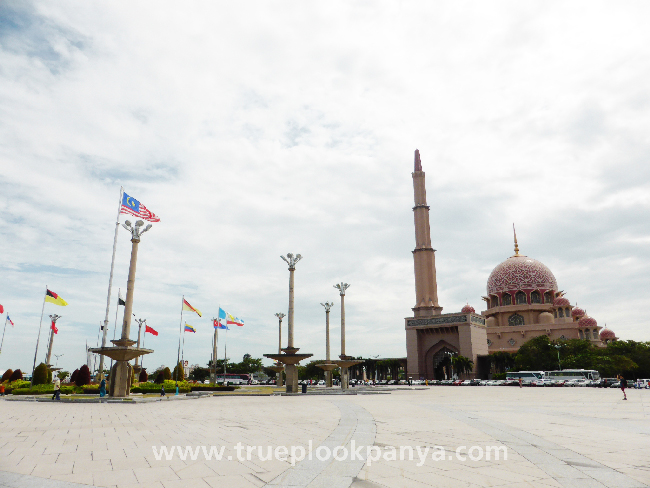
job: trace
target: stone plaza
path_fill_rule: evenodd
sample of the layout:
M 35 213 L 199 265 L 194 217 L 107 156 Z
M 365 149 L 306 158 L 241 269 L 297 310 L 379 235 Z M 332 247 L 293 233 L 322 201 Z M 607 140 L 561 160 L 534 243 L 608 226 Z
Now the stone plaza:
M 650 486 L 650 390 L 629 390 L 627 403 L 618 388 L 408 387 L 355 389 L 357 394 L 167 397 L 161 401 L 123 403 L 37 402 L 0 399 L 0 487 L 75 487 L 86 486 L 146 488 L 294 486 L 293 487 L 610 487 L 611 488 Z M 343 448 L 338 448 L 339 459 L 323 456 L 339 447 L 373 446 L 355 458 L 343 456 Z M 278 458 L 269 454 L 312 450 L 311 458 Z M 208 459 L 200 449 L 223 448 L 221 460 Z M 386 453 L 416 450 L 414 459 L 393 459 Z M 444 459 L 422 458 L 416 453 L 444 449 Z M 484 454 L 490 447 L 501 448 L 499 459 Z M 161 455 L 165 445 L 172 456 Z M 291 411 L 291 419 L 279 412 Z M 182 453 L 170 451 L 175 445 Z

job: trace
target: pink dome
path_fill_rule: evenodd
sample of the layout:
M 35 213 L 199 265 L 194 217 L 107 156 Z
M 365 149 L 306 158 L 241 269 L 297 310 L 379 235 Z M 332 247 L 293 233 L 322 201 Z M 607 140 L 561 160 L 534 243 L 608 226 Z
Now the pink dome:
M 474 308 L 468 304 L 467 304 L 461 309 L 461 313 L 476 313 Z
M 600 333 L 600 339 L 604 341 L 607 340 L 612 340 L 616 338 L 615 333 L 611 330 L 607 328 L 604 328 Z
M 597 321 L 593 318 L 587 315 L 585 315 L 578 321 L 578 325 L 581 327 L 596 327 L 597 325 Z
M 563 297 L 558 297 L 554 299 L 553 304 L 554 307 L 561 307 L 570 306 L 570 304 L 569 300 Z
M 581 317 L 585 315 L 585 311 L 580 308 L 576 307 L 571 311 L 571 313 L 572 317 L 576 317 L 577 318 Z
M 545 265 L 538 261 L 522 255 L 515 255 L 496 266 L 490 275 L 487 284 L 487 293 L 490 295 L 508 291 L 527 290 L 531 290 L 538 289 L 542 291 L 551 290 L 557 290 L 557 282 L 552 272 Z

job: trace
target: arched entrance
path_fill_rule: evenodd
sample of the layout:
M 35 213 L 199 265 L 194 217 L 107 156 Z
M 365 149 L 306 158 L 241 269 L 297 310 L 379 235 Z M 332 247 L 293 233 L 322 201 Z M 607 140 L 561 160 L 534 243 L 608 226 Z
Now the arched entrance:
M 436 353 L 432 356 L 433 365 L 434 379 L 439 380 L 452 379 L 452 365 L 451 358 L 458 354 L 447 347 L 443 347 Z
M 426 379 L 432 380 L 433 379 L 442 380 L 447 379 L 451 379 L 452 372 L 451 363 L 451 358 L 459 354 L 458 349 L 446 341 L 442 340 L 435 344 L 427 351 L 425 359 L 426 363 Z

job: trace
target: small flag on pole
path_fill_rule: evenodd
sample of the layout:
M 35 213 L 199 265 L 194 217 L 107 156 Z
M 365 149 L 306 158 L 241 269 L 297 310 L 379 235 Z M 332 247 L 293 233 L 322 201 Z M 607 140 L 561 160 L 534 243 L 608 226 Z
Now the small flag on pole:
M 53 330 L 54 334 L 58 334 L 58 329 L 54 320 L 53 320 L 51 324 L 51 329 Z
M 122 291 L 118 290 L 118 306 L 125 306 L 125 301 L 121 294 L 121 292 Z
M 2 305 L 0 303 L 0 314 L 4 313 L 4 309 Z
M 158 332 L 151 327 L 147 325 L 146 326 L 145 333 L 150 333 L 155 336 L 158 336 Z
M 13 322 L 7 314 L 7 320 L 12 326 L 13 327 L 14 327 L 14 323 Z
M 229 328 L 218 319 L 214 319 L 213 324 L 214 324 L 214 328 L 218 329 L 222 329 L 229 330 Z
M 197 309 L 190 305 L 187 301 L 188 300 L 183 299 L 183 310 L 186 311 L 191 311 L 195 312 L 200 318 L 202 316 L 201 312 Z
M 186 323 L 185 326 L 184 330 L 185 332 L 189 332 L 196 333 L 196 329 L 190 325 Z
M 120 213 L 127 213 L 141 218 L 150 222 L 159 222 L 160 220 L 156 215 L 151 212 L 142 204 L 137 200 L 125 193 L 124 192 Z
M 61 306 L 66 306 L 69 304 L 64 300 L 63 300 L 59 295 L 54 292 L 53 292 L 48 289 L 46 293 L 46 296 L 45 301 L 48 302 Z

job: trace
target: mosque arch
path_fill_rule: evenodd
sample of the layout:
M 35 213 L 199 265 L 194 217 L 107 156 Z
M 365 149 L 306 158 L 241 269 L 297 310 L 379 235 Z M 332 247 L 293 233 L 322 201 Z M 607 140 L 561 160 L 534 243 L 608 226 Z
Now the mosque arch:
M 536 290 L 530 293 L 532 294 L 530 296 L 531 300 L 531 304 L 541 304 L 542 302 L 542 297 L 540 292 Z
M 544 293 L 544 303 L 551 303 L 553 302 L 553 298 L 551 292 L 548 292 L 548 291 Z
M 508 293 L 504 293 L 502 297 L 502 301 L 504 306 L 507 306 L 512 304 L 512 296 Z
M 527 298 L 525 293 L 521 291 L 518 291 L 515 295 L 515 301 L 517 305 L 526 304 L 527 304 Z

